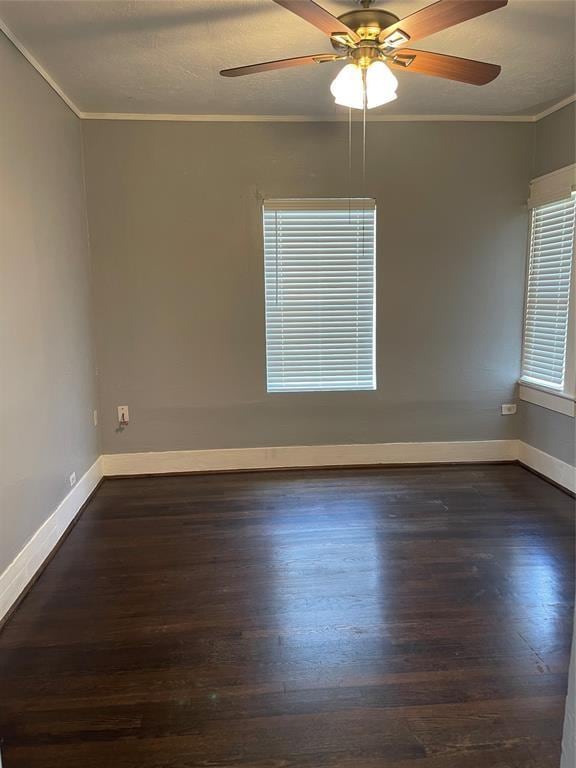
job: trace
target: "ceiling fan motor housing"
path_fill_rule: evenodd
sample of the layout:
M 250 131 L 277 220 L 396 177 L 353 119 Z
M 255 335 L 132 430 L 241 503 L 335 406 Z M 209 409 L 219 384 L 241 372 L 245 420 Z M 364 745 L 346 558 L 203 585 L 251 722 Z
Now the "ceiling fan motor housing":
M 399 21 L 399 17 L 392 13 L 384 10 L 372 8 L 367 8 L 346 12 L 338 17 L 341 22 L 354 31 L 364 40 L 376 40 L 381 30 L 385 29 Z M 331 38 L 332 46 L 339 52 L 346 51 L 348 48 L 336 39 Z

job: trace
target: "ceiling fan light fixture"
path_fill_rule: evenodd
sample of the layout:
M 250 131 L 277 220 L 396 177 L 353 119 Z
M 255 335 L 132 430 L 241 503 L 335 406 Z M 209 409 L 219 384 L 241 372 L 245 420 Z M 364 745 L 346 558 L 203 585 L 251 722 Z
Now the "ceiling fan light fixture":
M 338 74 L 330 86 L 331 92 L 335 99 L 336 104 L 356 109 L 363 109 L 366 95 L 366 107 L 370 109 L 391 102 L 397 98 L 396 92 L 398 84 L 397 79 L 383 61 L 376 60 L 365 70 L 356 64 L 352 63 L 347 64 Z

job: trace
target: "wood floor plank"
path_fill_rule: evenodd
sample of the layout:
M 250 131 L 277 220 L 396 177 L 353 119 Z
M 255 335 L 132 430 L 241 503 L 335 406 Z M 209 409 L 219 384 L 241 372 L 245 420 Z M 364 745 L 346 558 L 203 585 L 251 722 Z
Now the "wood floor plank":
M 574 500 L 517 465 L 324 470 L 106 480 L 61 548 L 0 635 L 0 734 L 5 768 L 393 768 L 558 768 L 574 599 Z

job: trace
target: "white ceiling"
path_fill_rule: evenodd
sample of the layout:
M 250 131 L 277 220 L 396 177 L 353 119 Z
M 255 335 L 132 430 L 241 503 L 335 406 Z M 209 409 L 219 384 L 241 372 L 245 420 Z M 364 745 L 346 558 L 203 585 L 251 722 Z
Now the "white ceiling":
M 221 78 L 217 72 L 223 68 L 298 55 L 332 51 L 329 41 L 322 33 L 269 0 L 0 0 L 0 19 L 82 112 L 202 115 L 279 115 L 338 116 L 328 88 L 340 64 L 316 65 L 234 79 Z M 493 83 L 480 88 L 401 71 L 398 101 L 375 110 L 385 115 L 531 115 L 574 94 L 575 87 L 575 3 L 571 0 L 510 0 L 509 6 L 421 41 L 415 47 L 502 64 L 503 72 Z M 429 3 L 425 0 L 379 0 L 378 7 L 387 8 L 402 18 Z M 354 0 L 320 0 L 326 8 L 337 15 L 355 7 Z

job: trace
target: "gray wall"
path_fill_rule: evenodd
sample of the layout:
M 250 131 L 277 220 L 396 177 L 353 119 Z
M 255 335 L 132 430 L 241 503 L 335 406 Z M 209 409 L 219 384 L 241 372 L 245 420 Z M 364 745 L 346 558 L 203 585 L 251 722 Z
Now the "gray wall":
M 576 102 L 539 121 L 535 126 L 532 177 L 540 176 L 576 162 Z M 526 402 L 521 402 L 519 409 L 521 439 L 533 446 L 571 464 L 576 466 L 576 436 L 575 419 Z
M 534 139 L 533 177 L 543 175 L 576 162 L 576 135 L 575 130 L 576 102 L 573 103 L 553 113 L 535 124 Z
M 69 475 L 74 470 L 79 478 L 98 455 L 97 434 L 91 420 L 95 397 L 91 342 L 89 260 L 82 164 L 81 124 L 40 76 L 0 32 L 0 230 L 2 234 L 0 273 L 0 574 L 70 490 Z
M 527 213 L 525 208 L 533 145 L 533 125 L 508 123 L 377 123 L 369 125 L 367 193 L 378 198 L 378 391 L 357 393 L 266 394 L 260 199 L 264 197 L 363 194 L 362 184 L 348 185 L 346 124 L 88 122 L 84 125 L 90 230 L 95 269 L 103 451 L 109 453 L 153 450 L 361 442 L 498 439 L 518 436 L 517 417 L 501 417 L 499 405 L 514 399 L 519 367 Z M 130 405 L 132 424 L 121 433 L 116 430 L 116 405 Z M 356 166 L 360 162 L 358 134 L 355 146 Z

